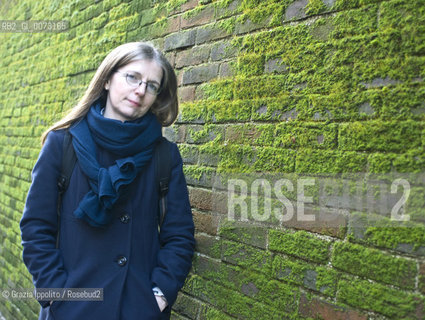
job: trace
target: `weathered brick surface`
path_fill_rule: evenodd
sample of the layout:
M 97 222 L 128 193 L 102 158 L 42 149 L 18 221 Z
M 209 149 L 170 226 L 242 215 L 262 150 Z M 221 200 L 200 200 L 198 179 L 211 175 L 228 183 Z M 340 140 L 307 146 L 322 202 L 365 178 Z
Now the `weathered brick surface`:
M 305 288 L 319 292 L 330 297 L 335 297 L 338 282 L 339 274 L 336 270 L 328 267 L 313 265 L 301 260 L 290 259 L 286 256 L 280 255 L 276 255 L 273 260 L 272 265 L 272 273 L 275 278 L 293 284 L 301 286 Z
M 217 77 L 218 73 L 219 65 L 217 64 L 206 64 L 208 65 L 196 66 L 188 69 L 184 71 L 182 79 L 182 84 L 185 85 L 200 83 L 207 81 L 209 81 Z
M 209 41 L 220 39 L 224 38 L 228 36 L 228 34 L 225 30 L 221 29 L 215 24 L 208 24 L 208 25 L 200 27 L 196 29 L 197 34 L 196 35 L 196 44 L 202 44 Z
M 210 190 L 206 190 L 195 188 L 191 188 L 189 189 L 189 193 L 190 201 L 192 206 L 198 209 L 205 210 L 211 210 L 212 208 L 212 199 L 213 195 L 211 191 Z
M 307 4 L 308 6 L 308 1 L 306 0 L 298 0 L 294 2 L 289 6 L 288 7 L 285 12 L 285 20 L 289 20 L 297 18 L 302 18 L 306 17 L 306 13 L 305 12 Z
M 235 56 L 237 51 L 237 48 L 233 45 L 227 41 L 220 41 L 222 42 L 218 42 L 211 47 L 211 60 L 214 61 L 221 61 L 221 60 L 230 58 Z
M 391 0 L 358 1 L 338 0 L 297 0 L 279 1 L 229 0 L 136 1 L 120 0 L 57 2 L 22 0 L 19 6 L 3 4 L 0 15 L 10 20 L 70 20 L 69 31 L 54 33 L 2 33 L 0 69 L 0 194 L 0 289 L 10 286 L 31 287 L 31 279 L 21 260 L 19 222 L 30 182 L 30 173 L 40 150 L 39 135 L 82 97 L 98 64 L 111 49 L 126 41 L 149 40 L 162 50 L 177 72 L 180 114 L 175 125 L 164 129 L 164 136 L 178 144 L 190 193 L 197 242 L 193 268 L 173 310 L 172 319 L 378 319 L 383 320 L 424 319 L 425 279 L 425 232 L 423 171 L 425 138 L 424 23 L 423 1 Z M 35 319 L 39 306 L 35 300 L 0 302 L 0 312 L 8 319 Z M 323 194 L 314 187 L 306 187 L 304 195 L 313 198 L 302 203 L 298 181 L 309 178 L 330 177 Z M 405 204 L 398 210 L 409 216 L 410 221 L 403 223 L 389 219 L 403 193 L 403 179 L 409 183 L 409 194 Z M 235 204 L 228 185 L 233 178 L 246 182 L 246 194 L 238 189 L 240 202 Z M 359 191 L 354 184 L 343 190 L 340 179 L 362 181 L 370 174 L 377 174 Z M 389 195 L 381 201 L 381 189 L 375 188 L 381 178 Z M 256 179 L 269 182 L 269 191 L 264 185 L 253 193 Z M 275 184 L 278 180 L 292 182 L 292 190 L 285 182 L 279 191 Z M 284 215 L 293 207 L 293 216 Z M 399 192 L 390 193 L 392 184 Z
M 217 235 L 218 226 L 219 222 L 219 217 L 211 215 L 212 214 L 206 214 L 193 210 L 193 217 L 195 225 L 196 230 L 197 232 L 206 233 L 212 235 Z
M 165 38 L 164 50 L 169 51 L 175 49 L 179 49 L 191 46 L 195 44 L 195 40 L 196 34 L 195 30 L 189 30 L 184 32 L 171 34 Z
M 184 102 L 193 101 L 195 98 L 196 87 L 194 86 L 186 86 L 178 89 L 179 100 L 180 102 Z
M 196 237 L 196 249 L 199 253 L 207 255 L 214 258 L 220 258 L 221 250 L 221 243 L 214 237 L 209 235 L 203 234 L 197 234 Z
M 183 29 L 187 28 L 201 25 L 205 24 L 209 22 L 214 18 L 215 10 L 214 6 L 210 4 L 211 5 L 207 5 L 199 12 L 194 13 L 193 15 L 189 13 L 187 16 L 183 15 L 181 24 L 181 28 Z
M 199 301 L 192 298 L 188 296 L 183 294 L 179 294 L 177 298 L 177 300 L 173 308 L 175 312 L 182 316 L 187 317 L 191 319 L 196 319 L 198 313 L 201 307 L 201 303 Z
M 177 53 L 175 68 L 180 68 L 188 66 L 201 64 L 207 62 L 209 58 L 210 52 L 210 47 L 208 46 L 197 46 L 199 47 L 194 47 L 190 49 L 183 51 Z
M 269 273 L 271 269 L 272 256 L 270 252 L 239 243 L 234 242 L 225 240 L 222 240 L 222 251 L 221 256 L 223 260 L 232 264 L 248 267 L 254 270 L 262 272 Z
M 333 320 L 366 320 L 368 319 L 367 315 L 342 307 L 336 306 L 331 303 L 321 300 L 317 298 L 310 300 L 303 294 L 300 301 L 300 314 L 305 317 L 310 317 L 314 319 Z
M 255 226 L 249 223 L 237 223 L 229 221 L 223 221 L 220 227 L 220 236 L 232 240 L 237 241 L 251 245 L 259 248 L 266 249 L 267 243 L 267 233 L 265 229 L 261 227 Z

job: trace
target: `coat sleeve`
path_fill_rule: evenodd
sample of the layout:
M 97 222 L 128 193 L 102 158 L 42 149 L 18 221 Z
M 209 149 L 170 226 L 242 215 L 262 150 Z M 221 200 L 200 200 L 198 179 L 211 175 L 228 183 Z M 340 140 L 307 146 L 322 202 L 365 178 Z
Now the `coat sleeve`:
M 56 240 L 58 224 L 57 221 L 57 208 L 58 194 L 57 183 L 60 172 L 62 157 L 63 134 L 59 132 L 50 132 L 36 162 L 32 172 L 32 182 L 27 197 L 22 218 L 20 222 L 21 233 L 23 249 L 23 260 L 29 271 L 33 277 L 33 281 L 36 288 L 63 288 L 66 282 L 67 276 L 60 250 L 56 249 Z M 39 302 L 43 306 L 48 305 L 47 301 Z
M 195 244 L 194 233 L 194 225 L 189 201 L 187 185 L 183 172 L 183 167 L 182 159 L 176 145 L 172 143 L 172 169 L 167 198 L 167 212 L 161 228 L 160 237 L 161 248 L 158 255 L 157 262 L 157 267 L 153 269 L 152 277 L 153 287 L 159 287 L 164 294 L 170 306 L 175 302 L 178 292 L 182 287 L 191 267 Z

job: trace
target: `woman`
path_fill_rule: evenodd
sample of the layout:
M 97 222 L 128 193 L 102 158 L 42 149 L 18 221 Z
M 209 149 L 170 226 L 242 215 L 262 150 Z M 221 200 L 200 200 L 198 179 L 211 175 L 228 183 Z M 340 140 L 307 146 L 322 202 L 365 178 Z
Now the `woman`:
M 168 211 L 158 231 L 158 209 L 159 195 L 155 182 L 153 154 L 156 145 L 161 139 L 161 127 L 169 125 L 176 119 L 178 111 L 176 76 L 171 66 L 161 53 L 147 43 L 135 42 L 119 46 L 106 57 L 96 72 L 83 98 L 62 120 L 46 131 L 42 138 L 44 144 L 32 174 L 32 181 L 20 226 L 22 235 L 23 258 L 37 288 L 103 288 L 103 301 L 39 301 L 42 306 L 39 319 L 169 319 L 172 305 L 190 269 L 194 248 L 194 229 L 185 179 L 182 170 L 182 160 L 176 145 L 168 142 L 172 167 L 167 198 Z M 60 201 L 60 223 L 57 218 L 58 190 L 57 183 L 61 170 L 64 135 L 67 129 L 70 133 L 77 160 L 67 188 Z

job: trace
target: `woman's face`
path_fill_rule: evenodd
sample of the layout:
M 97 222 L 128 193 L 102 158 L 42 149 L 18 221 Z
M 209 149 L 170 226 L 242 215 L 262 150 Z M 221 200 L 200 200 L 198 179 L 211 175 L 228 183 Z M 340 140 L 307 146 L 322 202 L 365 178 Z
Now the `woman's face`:
M 105 88 L 108 92 L 104 115 L 105 117 L 122 121 L 134 120 L 145 115 L 157 98 L 153 91 L 160 86 L 163 74 L 162 68 L 155 62 L 151 60 L 136 60 L 118 69 L 105 84 Z

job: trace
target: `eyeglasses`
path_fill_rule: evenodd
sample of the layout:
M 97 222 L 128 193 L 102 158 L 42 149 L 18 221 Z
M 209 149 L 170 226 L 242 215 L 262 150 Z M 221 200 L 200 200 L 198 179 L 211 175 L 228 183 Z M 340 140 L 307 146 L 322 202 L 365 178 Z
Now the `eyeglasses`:
M 119 71 L 115 71 L 125 76 L 126 80 L 127 83 L 132 87 L 136 88 L 143 84 L 146 84 L 146 92 L 153 95 L 158 95 L 160 92 L 160 84 L 159 86 L 156 82 L 146 81 L 148 82 L 143 81 L 138 77 L 134 74 L 125 72 L 125 73 Z

